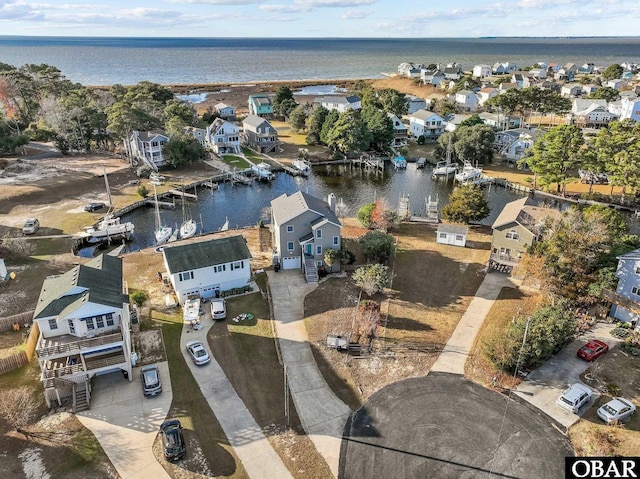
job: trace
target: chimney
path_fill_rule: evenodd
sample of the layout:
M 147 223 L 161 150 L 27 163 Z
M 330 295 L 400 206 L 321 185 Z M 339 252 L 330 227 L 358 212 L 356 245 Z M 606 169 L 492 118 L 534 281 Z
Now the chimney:
M 336 197 L 334 193 L 331 193 L 328 195 L 327 202 L 332 212 L 333 211 L 335 214 L 336 210 Z

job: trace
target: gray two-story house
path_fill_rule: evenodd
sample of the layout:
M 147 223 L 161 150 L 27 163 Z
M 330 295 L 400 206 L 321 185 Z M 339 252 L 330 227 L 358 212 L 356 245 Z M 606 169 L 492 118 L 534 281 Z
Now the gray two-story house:
M 317 268 L 322 267 L 332 270 L 336 265 L 332 267 L 325 264 L 324 259 L 324 254 L 327 249 L 334 249 L 339 250 L 341 246 L 341 224 L 336 215 L 336 198 L 334 194 L 330 194 L 326 202 L 303 192 L 299 191 L 290 195 L 284 194 L 271 201 L 271 224 L 274 248 L 274 262 L 278 263 L 282 269 L 298 269 L 305 274 L 308 282 L 318 281 Z
M 243 131 L 242 138 L 243 144 L 260 153 L 267 153 L 276 150 L 278 143 L 278 133 L 268 120 L 256 115 L 248 115 L 243 121 Z
M 605 298 L 612 302 L 610 316 L 621 321 L 628 322 L 640 330 L 640 323 L 638 320 L 640 317 L 640 248 L 618 257 L 618 264 L 616 275 L 619 279 L 615 293 L 609 291 L 605 291 Z

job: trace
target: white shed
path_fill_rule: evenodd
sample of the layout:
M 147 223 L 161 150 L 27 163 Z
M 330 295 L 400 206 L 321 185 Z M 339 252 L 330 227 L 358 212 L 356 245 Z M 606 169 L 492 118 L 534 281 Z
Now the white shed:
M 436 243 L 465 247 L 468 231 L 468 227 L 460 225 L 444 224 L 439 224 L 436 235 Z

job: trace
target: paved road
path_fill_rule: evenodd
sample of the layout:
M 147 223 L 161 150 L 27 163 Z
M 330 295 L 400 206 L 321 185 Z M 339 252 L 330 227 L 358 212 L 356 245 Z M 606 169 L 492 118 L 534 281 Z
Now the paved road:
M 120 372 L 97 377 L 94 381 L 91 402 L 91 409 L 77 414 L 78 418 L 85 427 L 92 431 L 122 479 L 158 479 L 169 478 L 168 474 L 156 459 L 152 451 L 152 446 L 158 433 L 160 424 L 165 420 L 172 402 L 172 394 L 168 363 L 162 362 L 158 364 L 163 382 L 163 392 L 155 397 L 147 398 L 143 396 L 139 373 L 139 368 L 134 368 L 132 382 L 125 380 Z
M 221 367 L 213 357 L 210 363 L 202 366 L 196 366 L 193 362 L 186 349 L 186 343 L 191 340 L 197 339 L 203 342 L 208 351 L 206 336 L 213 323 L 209 311 L 203 320 L 206 327 L 198 331 L 190 331 L 190 327 L 185 324 L 181 337 L 181 349 L 189 367 L 211 409 L 218 420 L 224 432 L 250 478 L 255 479 L 288 478 L 292 477 L 280 458 L 232 386 Z
M 456 374 L 430 372 L 426 377 L 404 380 L 390 385 L 375 393 L 364 406 L 355 413 L 347 427 L 341 450 L 340 477 L 349 479 L 482 478 L 540 478 L 551 479 L 564 477 L 564 457 L 574 455 L 570 442 L 553 427 L 547 417 L 525 403 L 508 399 L 502 395 L 471 382 Z
M 526 379 L 516 388 L 516 394 L 541 410 L 567 428 L 574 424 L 595 400 L 600 396 L 596 390 L 594 396 L 590 404 L 582 408 L 578 415 L 566 411 L 557 406 L 555 401 L 567 387 L 576 382 L 580 382 L 580 375 L 593 364 L 582 360 L 576 356 L 577 350 L 586 342 L 591 339 L 599 339 L 605 341 L 611 348 L 621 342 L 610 335 L 609 331 L 614 327 L 610 324 L 598 323 L 594 329 L 566 347 L 540 367 L 529 374 Z
M 344 426 L 351 411 L 331 390 L 318 368 L 310 348 L 304 320 L 304 297 L 318 285 L 307 284 L 298 270 L 287 270 L 278 272 L 268 271 L 269 287 L 271 292 L 277 336 L 287 373 L 291 395 L 303 427 L 318 451 L 324 458 L 335 477 L 338 473 L 341 440 Z

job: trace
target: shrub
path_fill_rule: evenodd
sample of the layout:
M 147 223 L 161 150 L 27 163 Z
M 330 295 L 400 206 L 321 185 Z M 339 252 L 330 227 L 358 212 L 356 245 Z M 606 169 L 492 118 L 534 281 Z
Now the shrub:
M 133 301 L 139 308 L 143 306 L 144 304 L 148 299 L 148 295 L 145 291 L 141 290 L 137 290 L 130 295 L 131 301 Z
M 149 192 L 145 185 L 139 185 L 137 189 L 137 192 L 140 197 L 145 198 L 148 196 Z

